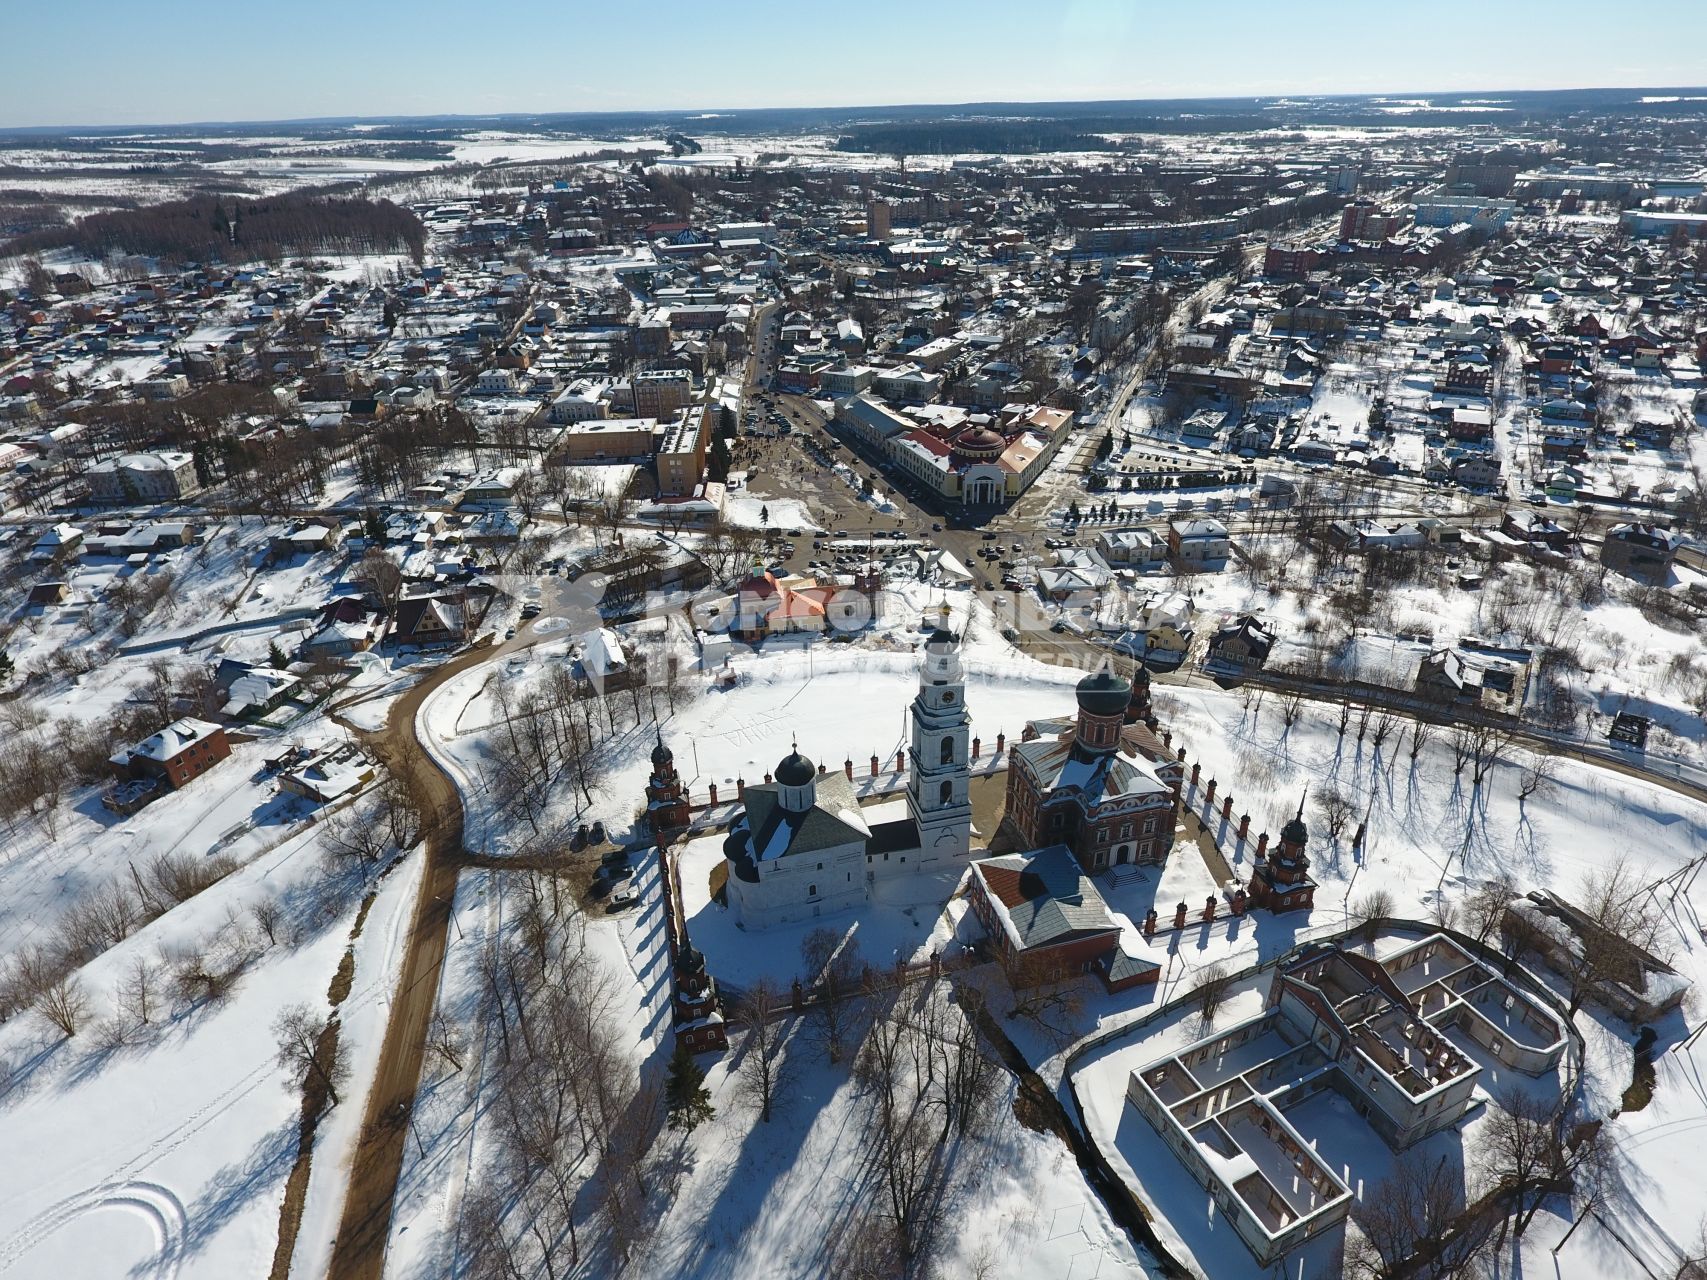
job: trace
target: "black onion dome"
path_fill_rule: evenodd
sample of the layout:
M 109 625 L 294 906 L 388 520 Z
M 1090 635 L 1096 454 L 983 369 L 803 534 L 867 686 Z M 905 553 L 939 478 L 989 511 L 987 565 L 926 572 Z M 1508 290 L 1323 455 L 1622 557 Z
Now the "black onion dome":
M 651 755 L 651 761 L 655 768 L 660 770 L 673 763 L 673 754 L 659 736 Z
M 1300 816 L 1294 816 L 1281 830 L 1281 839 L 1284 844 L 1303 845 L 1307 843 L 1308 833 L 1306 825 Z
M 1106 667 L 1081 680 L 1076 687 L 1076 697 L 1080 708 L 1086 713 L 1097 716 L 1115 716 L 1124 714 L 1131 698 L 1132 686 L 1127 680 Z
M 778 783 L 787 786 L 803 786 L 813 781 L 816 776 L 816 769 L 813 763 L 796 749 L 777 766 L 774 776 Z

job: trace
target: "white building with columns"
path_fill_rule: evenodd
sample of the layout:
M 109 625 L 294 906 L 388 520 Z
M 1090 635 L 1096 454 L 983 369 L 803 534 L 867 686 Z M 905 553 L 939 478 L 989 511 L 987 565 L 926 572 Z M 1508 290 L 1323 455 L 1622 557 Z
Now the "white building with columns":
M 724 840 L 726 903 L 744 929 L 760 929 L 826 916 L 866 903 L 877 881 L 968 860 L 971 840 L 970 749 L 964 678 L 956 636 L 940 628 L 926 643 L 918 693 L 912 704 L 906 795 L 861 808 L 845 772 L 820 768 L 796 749 L 779 763 L 770 781 L 745 787 L 742 810 Z

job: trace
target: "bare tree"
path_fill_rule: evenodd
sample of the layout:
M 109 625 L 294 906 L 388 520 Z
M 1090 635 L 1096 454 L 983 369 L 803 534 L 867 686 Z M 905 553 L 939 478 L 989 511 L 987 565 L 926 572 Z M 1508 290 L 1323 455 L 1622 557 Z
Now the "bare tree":
M 805 983 L 812 1002 L 807 1008 L 806 1027 L 814 1042 L 822 1047 L 829 1062 L 836 1065 L 842 1061 L 850 1040 L 858 1041 L 863 1010 L 862 975 L 865 967 L 856 936 L 821 927 L 813 930 L 801 941 L 801 953 Z
M 355 807 L 350 807 L 331 817 L 321 825 L 321 842 L 329 853 L 337 857 L 350 859 L 363 864 L 374 864 L 385 858 L 392 848 L 387 830 L 382 824 Z
M 35 1005 L 36 1011 L 67 1038 L 74 1037 L 88 1012 L 88 999 L 78 980 L 73 975 L 63 974 L 50 982 L 36 995 Z
M 462 1072 L 466 1046 L 459 1028 L 446 1017 L 442 1009 L 436 1009 L 431 1020 L 428 1038 L 428 1048 L 457 1072 Z
M 1315 797 L 1315 807 L 1322 817 L 1330 840 L 1337 841 L 1356 813 L 1356 803 L 1351 797 L 1333 786 L 1317 790 Z
M 260 901 L 253 906 L 250 913 L 256 928 L 267 940 L 270 946 L 278 944 L 285 920 L 283 908 L 277 899 L 269 898 Z
M 1196 986 L 1193 991 L 1193 997 L 1204 1024 L 1212 1024 L 1230 989 L 1234 975 L 1223 963 L 1217 962 L 1202 969 Z
M 1556 1107 L 1521 1089 L 1508 1089 L 1500 1095 L 1479 1137 L 1487 1176 L 1508 1199 L 1511 1229 L 1515 1235 L 1522 1236 L 1549 1193 L 1561 1188 L 1566 1152 Z
M 1370 741 L 1374 752 L 1380 753 L 1386 743 L 1400 727 L 1401 721 L 1399 717 L 1387 712 L 1383 712 L 1372 719 L 1370 727 Z
M 1083 1032 L 1079 1024 L 1083 1008 L 1083 989 L 1077 974 L 1056 963 L 1036 956 L 1018 961 L 1009 973 L 1013 1001 L 1007 1017 L 1029 1022 L 1058 1048 L 1064 1047 Z
M 273 1025 L 278 1064 L 288 1071 L 302 1075 L 323 1089 L 332 1107 L 340 1103 L 339 1091 L 347 1080 L 350 1068 L 338 1037 L 335 1019 L 320 1015 L 306 1004 L 297 1002 L 281 1010 Z
M 1552 755 L 1544 751 L 1537 751 L 1530 754 L 1520 775 L 1518 795 L 1521 801 L 1527 801 L 1538 794 L 1542 794 L 1550 787 L 1555 771 L 1555 761 Z
M 1466 901 L 1464 911 L 1464 930 L 1480 942 L 1487 942 L 1501 926 L 1508 906 L 1519 894 L 1515 883 L 1508 874 L 1503 874 L 1478 886 Z
M 366 584 L 389 616 L 395 618 L 398 603 L 401 598 L 405 584 L 401 569 L 397 561 L 383 550 L 376 548 L 369 551 L 356 566 L 353 576 L 356 581 Z
M 1424 747 L 1435 737 L 1436 727 L 1430 722 L 1420 719 L 1412 721 L 1410 745 L 1408 754 L 1411 760 L 1415 761 Z
M 1465 1200 L 1463 1177 L 1444 1157 L 1439 1160 L 1407 1160 L 1399 1162 L 1393 1174 L 1366 1194 L 1364 1201 L 1352 1211 L 1359 1232 L 1347 1248 L 1346 1274 L 1361 1280 L 1383 1280 L 1402 1275 L 1438 1280 L 1469 1275 L 1488 1250 L 1489 1235 L 1459 1223 Z
M 1352 904 L 1347 920 L 1356 928 L 1360 929 L 1366 942 L 1373 942 L 1383 921 L 1392 917 L 1395 909 L 1394 895 L 1386 888 L 1378 888 L 1359 895 Z
M 139 956 L 126 971 L 119 987 L 119 1002 L 140 1027 L 150 1025 L 160 1006 L 163 985 L 158 962 Z
M 1641 952 L 1655 952 L 1665 920 L 1640 874 L 1626 856 L 1620 855 L 1586 877 L 1579 905 L 1582 928 L 1577 932 L 1578 952 L 1575 963 L 1565 975 L 1569 989 L 1568 1015 L 1574 1017 L 1591 991 L 1605 981 L 1641 982 Z
M 736 1016 L 747 1030 L 739 1077 L 743 1094 L 758 1107 L 760 1122 L 769 1123 L 784 1072 L 784 1037 L 781 1017 L 782 1001 L 775 987 L 766 979 L 759 979 L 737 1004 Z
M 1454 775 L 1459 775 L 1475 755 L 1476 747 L 1476 737 L 1474 728 L 1467 725 L 1454 725 L 1448 737 L 1452 753 Z
M 1514 734 L 1501 727 L 1479 723 L 1472 728 L 1472 762 L 1473 768 L 1472 785 L 1479 787 L 1497 765 L 1503 761 L 1516 741 Z

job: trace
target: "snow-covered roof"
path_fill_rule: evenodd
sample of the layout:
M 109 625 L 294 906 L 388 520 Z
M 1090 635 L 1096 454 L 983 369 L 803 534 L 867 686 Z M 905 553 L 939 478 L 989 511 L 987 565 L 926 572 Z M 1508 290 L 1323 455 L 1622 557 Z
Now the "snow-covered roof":
M 118 755 L 122 757 L 137 757 L 163 763 L 175 758 L 197 741 L 203 740 L 220 731 L 219 726 L 191 717 L 183 717 L 162 730 Z

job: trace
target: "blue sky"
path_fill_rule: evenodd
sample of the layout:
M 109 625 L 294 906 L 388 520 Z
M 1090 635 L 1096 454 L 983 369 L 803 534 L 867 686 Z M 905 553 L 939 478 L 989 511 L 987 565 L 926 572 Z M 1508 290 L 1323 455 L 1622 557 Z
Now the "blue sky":
M 351 115 L 524 112 L 1251 95 L 1707 84 L 1707 0 L 1650 0 L 1639 7 L 1598 0 L 1437 0 L 1419 5 L 1370 0 L 862 0 L 834 6 L 785 0 L 652 0 L 510 0 L 498 5 L 433 0 L 0 0 L 0 125 L 168 123 Z

